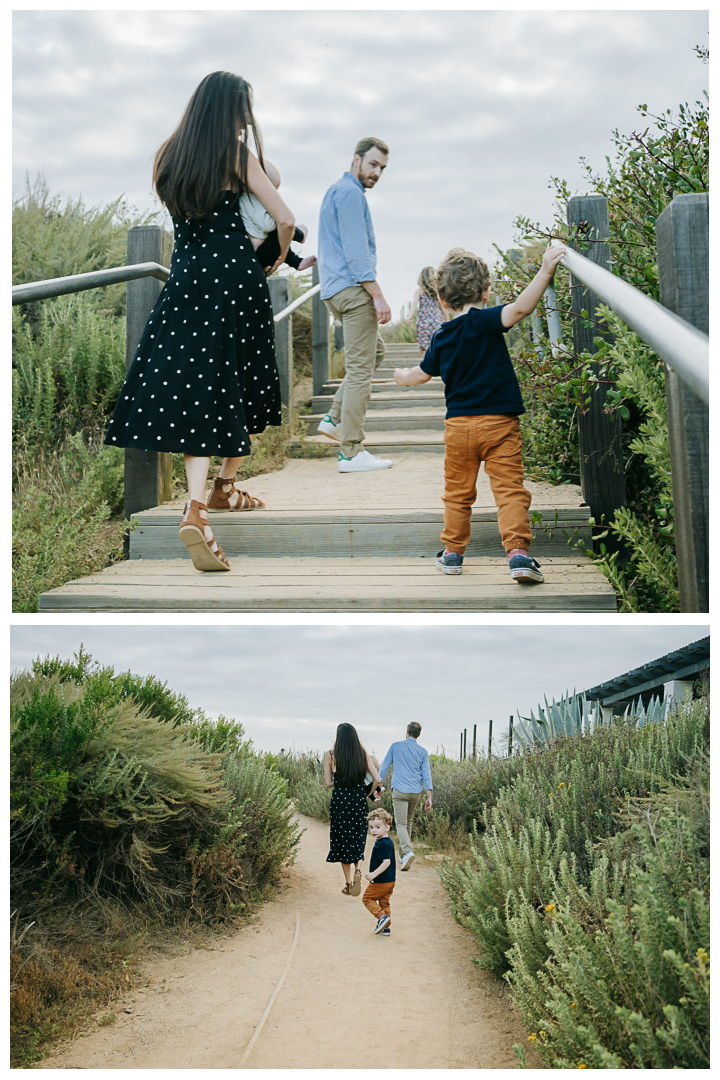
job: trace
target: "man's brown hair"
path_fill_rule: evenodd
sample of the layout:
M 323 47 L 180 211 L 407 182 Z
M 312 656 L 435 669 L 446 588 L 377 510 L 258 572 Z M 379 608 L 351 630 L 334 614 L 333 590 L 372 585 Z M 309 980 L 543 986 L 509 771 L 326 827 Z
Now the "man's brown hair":
M 389 812 L 382 808 L 378 808 L 370 811 L 367 817 L 368 822 L 374 819 L 380 819 L 389 827 L 392 825 L 393 819 Z
M 367 137 L 360 140 L 355 147 L 354 154 L 358 154 L 362 159 L 368 151 L 375 147 L 383 154 L 389 155 L 389 149 L 386 143 L 379 139 L 371 137 Z
M 409 736 L 414 738 L 418 738 L 422 730 L 422 726 L 417 722 L 410 722 L 407 727 L 407 731 Z
M 455 248 L 450 250 L 436 271 L 435 278 L 438 295 L 453 311 L 459 311 L 467 304 L 481 303 L 491 281 L 489 269 L 484 261 L 473 253 L 461 248 Z

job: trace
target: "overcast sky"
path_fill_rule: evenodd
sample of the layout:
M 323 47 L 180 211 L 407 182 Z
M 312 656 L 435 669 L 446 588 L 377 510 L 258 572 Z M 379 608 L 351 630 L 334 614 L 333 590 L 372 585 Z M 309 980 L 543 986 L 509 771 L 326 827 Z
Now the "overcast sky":
M 383 138 L 391 148 L 389 169 L 369 197 L 378 243 L 378 277 L 395 315 L 411 297 L 420 268 L 437 264 L 451 246 L 462 245 L 490 259 L 493 242 L 506 249 L 514 242 L 513 219 L 522 214 L 549 224 L 553 199 L 547 183 L 551 174 L 566 178 L 573 190 L 586 191 L 578 160 L 581 155 L 601 170 L 614 127 L 627 134 L 644 123 L 634 108 L 644 102 L 654 113 L 700 97 L 709 73 L 693 53 L 694 44 L 707 44 L 707 12 L 701 11 L 196 11 L 82 11 L 27 10 L 14 13 L 15 119 L 13 189 L 22 196 L 26 176 L 45 175 L 52 192 L 100 205 L 123 195 L 140 210 L 155 206 L 150 184 L 153 153 L 176 125 L 192 91 L 205 75 L 217 69 L 238 72 L 252 83 L 267 154 L 283 173 L 282 193 L 298 220 L 311 225 L 308 253 L 315 250 L 318 211 L 324 191 L 349 166 L 355 141 L 368 134 Z
M 423 726 L 422 741 L 432 753 L 440 745 L 457 755 L 460 729 L 535 709 L 539 700 L 589 688 L 707 635 L 708 626 L 607 626 L 437 626 L 433 627 L 287 626 L 14 626 L 11 630 L 11 667 L 24 670 L 38 654 L 71 658 L 82 642 L 96 661 L 142 675 L 154 675 L 215 719 L 220 713 L 242 721 L 259 749 L 276 751 L 281 747 L 325 749 L 333 742 L 337 722 L 354 723 L 367 749 L 382 757 L 391 741 L 403 737 L 407 722 L 417 719 Z

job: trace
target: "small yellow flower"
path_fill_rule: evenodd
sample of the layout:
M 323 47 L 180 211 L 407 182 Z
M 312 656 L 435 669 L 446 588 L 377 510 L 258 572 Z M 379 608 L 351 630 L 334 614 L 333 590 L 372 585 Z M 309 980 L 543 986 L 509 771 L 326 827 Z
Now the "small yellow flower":
M 708 954 L 703 948 L 699 948 L 696 953 L 697 960 L 703 964 L 708 964 L 710 959 Z
M 553 911 L 554 911 L 556 906 L 554 903 L 551 903 L 545 906 L 546 913 L 547 912 L 552 915 Z
M 527 1037 L 529 1041 L 533 1042 L 537 1040 L 537 1035 L 536 1033 L 532 1033 Z
M 558 791 L 560 788 L 564 788 L 566 786 L 564 782 L 562 782 L 558 784 Z
M 581 1062 L 581 1063 L 578 1064 L 578 1068 L 582 1069 L 587 1068 L 587 1066 L 586 1064 Z
M 571 1007 L 575 1007 L 576 1005 L 576 1004 L 574 1001 L 572 1004 L 571 1002 Z

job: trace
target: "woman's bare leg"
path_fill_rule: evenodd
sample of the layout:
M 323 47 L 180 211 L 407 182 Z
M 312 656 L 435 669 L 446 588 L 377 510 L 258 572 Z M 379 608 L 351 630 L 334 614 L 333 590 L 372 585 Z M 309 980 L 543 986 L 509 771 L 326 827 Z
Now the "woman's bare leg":
M 345 877 L 346 883 L 352 885 L 353 881 L 353 864 L 345 864 L 341 864 L 343 872 Z
M 210 457 L 196 457 L 185 454 L 184 461 L 187 479 L 189 498 L 204 505 L 206 500 L 205 490 L 210 464 Z

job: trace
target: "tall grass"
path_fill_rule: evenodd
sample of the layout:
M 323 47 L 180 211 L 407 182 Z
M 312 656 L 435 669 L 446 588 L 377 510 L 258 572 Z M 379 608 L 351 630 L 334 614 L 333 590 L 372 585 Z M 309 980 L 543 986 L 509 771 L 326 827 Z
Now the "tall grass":
M 293 859 L 299 839 L 283 779 L 254 752 L 240 725 L 224 719 L 215 726 L 158 683 L 96 666 L 82 653 L 74 666 L 46 659 L 13 679 L 11 693 L 11 900 L 17 928 L 27 928 L 24 936 L 17 932 L 13 952 L 13 1029 L 15 1050 L 21 1061 L 61 1020 L 53 1004 L 59 993 L 74 1011 L 95 966 L 105 967 L 112 986 L 114 965 L 101 959 L 118 934 L 113 925 L 139 921 L 150 930 L 189 921 L 209 925 L 227 923 L 252 910 L 277 884 L 282 866 Z M 80 923 L 85 950 L 80 954 L 65 947 Z M 72 972 L 81 984 L 75 999 L 67 983 Z

